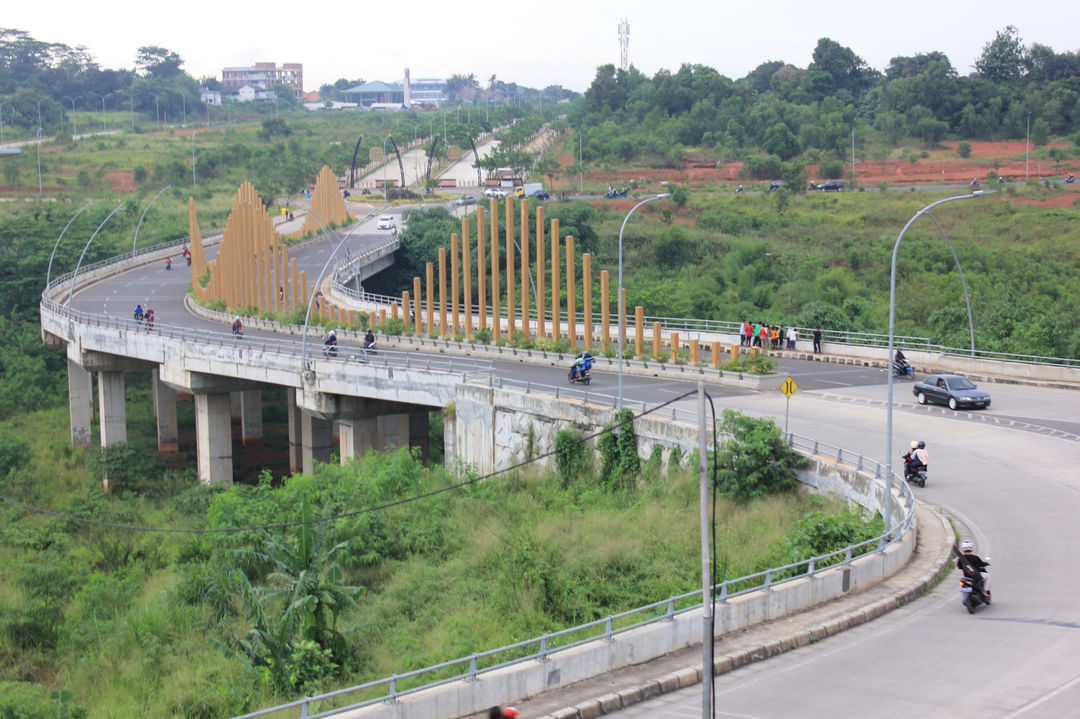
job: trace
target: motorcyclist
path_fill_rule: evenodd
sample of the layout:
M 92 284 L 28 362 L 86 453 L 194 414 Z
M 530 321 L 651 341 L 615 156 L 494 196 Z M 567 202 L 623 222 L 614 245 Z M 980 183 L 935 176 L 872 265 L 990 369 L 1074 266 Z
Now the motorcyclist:
M 134 319 L 138 322 L 142 321 L 144 317 L 144 311 L 141 304 L 137 304 L 137 305 L 134 311 Z
M 498 706 L 494 706 L 489 709 L 488 714 L 489 719 L 513 719 L 519 717 L 520 715 L 519 711 L 512 707 L 502 709 Z
M 235 335 L 242 335 L 243 329 L 241 318 L 238 316 L 236 316 L 232 325 L 232 333 Z
M 978 186 L 979 182 L 977 177 L 974 177 L 970 183 L 970 187 L 974 187 Z
M 895 352 L 893 363 L 897 375 L 906 375 L 908 372 L 908 361 L 901 348 L 898 347 Z
M 956 566 L 964 572 L 965 576 L 976 581 L 977 585 L 985 596 L 988 603 L 990 599 L 990 574 L 985 570 L 990 564 L 974 553 L 974 543 L 970 540 L 962 540 L 960 547 L 962 554 L 958 557 Z
M 337 350 L 337 338 L 335 330 L 331 330 L 324 341 L 324 353 L 329 355 L 336 356 Z
M 577 354 L 571 369 L 573 374 L 573 379 L 583 379 L 591 368 L 593 361 L 593 357 L 589 352 L 585 351 Z
M 743 192 L 743 185 L 740 184 L 736 189 L 736 194 L 742 194 Z
M 167 270 L 171 270 L 172 262 L 171 258 L 166 258 L 165 269 Z
M 905 463 L 905 476 L 909 476 L 913 475 L 920 470 L 926 471 L 928 468 L 928 453 L 925 447 L 925 442 L 913 440 L 911 443 L 911 450 L 904 455 Z
M 376 339 L 374 334 L 372 330 L 368 329 L 366 333 L 364 338 L 363 345 L 365 349 L 370 349 L 374 347 L 376 343 Z

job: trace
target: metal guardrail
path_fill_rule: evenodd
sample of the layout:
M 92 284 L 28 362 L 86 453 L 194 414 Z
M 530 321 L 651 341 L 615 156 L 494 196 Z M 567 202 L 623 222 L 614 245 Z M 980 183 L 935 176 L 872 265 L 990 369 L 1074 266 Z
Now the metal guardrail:
M 672 620 L 676 616 L 699 609 L 702 604 L 702 589 L 697 589 L 593 621 L 486 651 L 479 652 L 430 666 L 242 715 L 234 719 L 252 719 L 294 709 L 300 709 L 299 717 L 318 719 L 380 703 L 394 703 L 404 696 L 462 680 L 475 681 L 487 672 L 528 661 L 545 661 L 549 654 L 598 640 L 611 640 L 619 634 L 654 623 Z M 818 572 L 833 566 L 849 566 L 859 558 L 883 551 L 912 527 L 915 515 L 915 497 L 905 481 L 893 473 L 893 485 L 900 489 L 906 513 L 900 523 L 875 538 L 823 555 L 721 582 L 713 587 L 715 600 L 722 604 L 733 598 L 755 592 L 767 592 L 782 583 L 805 577 L 812 577 Z M 885 470 L 877 461 L 851 451 L 799 435 L 791 434 L 784 436 L 790 446 L 821 456 L 826 456 L 837 463 L 881 478 Z M 543 386 L 531 385 L 534 390 Z
M 1027 364 L 1048 364 L 1080 368 L 1080 359 L 1009 353 L 966 348 L 956 348 L 935 344 L 928 337 L 900 335 L 893 335 L 894 346 L 901 346 L 908 350 L 964 357 L 971 357 Z M 739 336 L 740 322 L 736 321 L 667 317 L 645 315 L 642 320 L 649 331 L 654 323 L 660 323 L 665 332 L 679 332 L 685 342 L 695 334 Z M 334 271 L 333 290 L 357 302 L 389 306 L 393 304 L 401 305 L 401 298 L 352 289 L 344 284 L 357 275 L 354 271 L 351 275 L 345 270 L 345 264 L 341 262 Z M 823 330 L 823 342 L 887 349 L 890 337 L 886 334 L 849 331 Z M 807 342 L 812 335 L 813 328 L 795 326 L 802 341 Z M 585 312 L 576 312 L 575 319 L 578 327 L 585 327 Z M 531 306 L 528 315 L 530 322 L 538 322 L 539 312 Z M 479 304 L 468 308 L 460 307 L 459 311 L 479 315 Z M 612 331 L 617 334 L 618 315 L 610 315 Z M 433 313 L 439 315 L 442 309 L 437 300 L 433 306 Z M 632 331 L 634 316 L 628 316 L 627 331 Z M 592 314 L 594 325 L 599 325 L 599 311 Z M 485 309 L 488 316 L 493 316 L 493 308 L 490 304 Z M 545 322 L 552 323 L 551 315 L 544 312 Z M 419 298 L 410 298 L 415 307 Z
M 40 310 L 54 314 L 61 323 L 73 322 L 88 327 L 99 327 L 134 333 L 144 332 L 168 339 L 182 340 L 186 346 L 197 344 L 250 350 L 296 358 L 299 371 L 303 347 L 302 341 L 252 334 L 237 336 L 228 331 L 222 332 L 198 329 L 156 321 L 149 327 L 143 322 L 128 318 L 71 310 L 70 317 L 66 304 L 43 297 Z M 382 349 L 364 350 L 360 342 L 356 344 L 339 343 L 336 353 L 321 352 L 317 348 L 310 353 L 328 361 L 346 363 L 362 363 L 372 367 L 391 367 L 437 373 L 461 375 L 463 382 L 490 382 L 494 371 L 492 360 L 488 359 Z M 308 334 L 316 337 L 321 336 L 321 330 Z

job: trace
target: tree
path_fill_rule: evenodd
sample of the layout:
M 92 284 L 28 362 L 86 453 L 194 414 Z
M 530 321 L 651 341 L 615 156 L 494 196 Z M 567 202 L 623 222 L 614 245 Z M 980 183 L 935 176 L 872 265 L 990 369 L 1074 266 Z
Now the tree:
M 1027 53 L 1016 27 L 1009 25 L 1001 31 L 997 32 L 994 40 L 984 45 L 982 53 L 975 63 L 975 69 L 980 76 L 993 82 L 1006 82 L 1022 78 Z
M 785 123 L 781 122 L 775 124 L 766 131 L 762 144 L 763 148 L 769 153 L 779 156 L 782 161 L 786 161 L 800 154 L 802 150 L 799 140 L 789 129 Z
M 544 154 L 540 159 L 535 168 L 536 172 L 547 177 L 548 181 L 549 187 L 553 187 L 554 183 L 553 177 L 561 171 L 561 166 L 557 157 L 553 154 Z
M 733 410 L 725 409 L 719 431 L 730 437 L 723 442 L 715 458 L 719 488 L 737 500 L 745 501 L 793 489 L 796 482 L 796 470 L 809 462 L 787 445 L 773 420 L 749 417 Z
M 147 77 L 164 78 L 170 78 L 181 74 L 180 67 L 184 62 L 178 54 L 165 48 L 157 46 L 143 46 L 138 49 L 135 64 L 141 70 L 143 75 Z
M 1044 119 L 1040 117 L 1033 122 L 1031 128 L 1031 140 L 1034 146 L 1038 147 L 1048 144 L 1050 133 L 1050 127 L 1048 122 Z

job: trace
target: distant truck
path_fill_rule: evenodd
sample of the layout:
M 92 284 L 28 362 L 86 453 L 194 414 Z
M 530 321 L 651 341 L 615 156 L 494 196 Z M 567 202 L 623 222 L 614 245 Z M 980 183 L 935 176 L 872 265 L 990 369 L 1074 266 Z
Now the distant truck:
M 543 187 L 542 183 L 525 183 L 515 188 L 515 197 L 519 199 L 527 197 L 536 197 L 539 199 L 549 199 L 550 195 Z

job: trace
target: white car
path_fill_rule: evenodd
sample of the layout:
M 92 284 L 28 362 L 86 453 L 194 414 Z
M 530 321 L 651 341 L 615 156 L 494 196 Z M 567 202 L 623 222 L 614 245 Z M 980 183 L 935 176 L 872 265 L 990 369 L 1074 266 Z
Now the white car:
M 385 215 L 379 217 L 377 224 L 377 230 L 389 230 L 393 228 L 395 224 L 394 218 L 389 215 Z
M 495 187 L 490 187 L 484 190 L 484 195 L 490 198 L 502 198 L 507 196 L 507 192 L 501 188 Z

